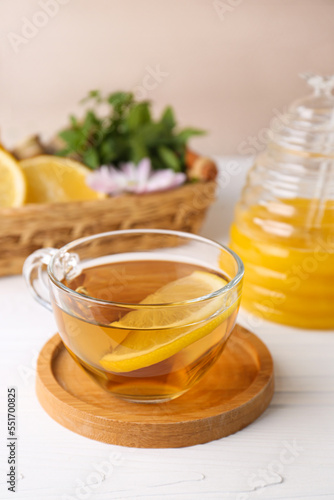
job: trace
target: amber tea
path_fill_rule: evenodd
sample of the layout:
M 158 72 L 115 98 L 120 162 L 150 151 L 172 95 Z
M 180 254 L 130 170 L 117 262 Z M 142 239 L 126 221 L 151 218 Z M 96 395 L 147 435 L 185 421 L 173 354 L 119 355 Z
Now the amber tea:
M 226 276 L 201 266 L 184 262 L 161 260 L 134 260 L 125 262 L 114 262 L 86 268 L 72 279 L 66 279 L 61 282 L 76 293 L 63 295 L 61 304 L 52 301 L 60 334 L 68 350 L 76 361 L 80 363 L 103 388 L 127 400 L 153 402 L 164 401 L 175 398 L 191 387 L 217 358 L 222 351 L 235 322 L 239 301 L 219 293 L 215 298 L 210 295 L 224 287 L 229 280 Z M 197 300 L 210 294 L 206 300 Z
M 106 391 L 123 399 L 134 402 L 164 402 L 181 395 L 203 376 L 220 355 L 235 323 L 240 301 L 244 271 L 242 262 L 236 254 L 225 246 L 197 235 L 174 231 L 154 229 L 129 229 L 88 236 L 72 242 L 59 249 L 46 248 L 35 251 L 25 262 L 23 272 L 27 284 L 36 300 L 55 314 L 59 333 L 69 353 Z

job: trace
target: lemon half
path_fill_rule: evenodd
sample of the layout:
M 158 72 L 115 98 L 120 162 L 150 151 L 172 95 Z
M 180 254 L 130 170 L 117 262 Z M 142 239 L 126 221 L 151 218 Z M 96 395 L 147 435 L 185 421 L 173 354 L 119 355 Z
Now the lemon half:
M 27 190 L 26 203 L 44 203 L 74 201 L 93 200 L 105 197 L 105 195 L 94 191 L 86 185 L 86 177 L 90 170 L 82 164 L 69 158 L 64 158 L 48 155 L 43 155 L 24 160 L 20 162 L 23 171 L 26 178 L 27 186 Z
M 26 193 L 26 185 L 25 178 L 19 164 L 9 152 L 5 151 L 0 145 L 0 207 L 17 207 L 24 204 Z

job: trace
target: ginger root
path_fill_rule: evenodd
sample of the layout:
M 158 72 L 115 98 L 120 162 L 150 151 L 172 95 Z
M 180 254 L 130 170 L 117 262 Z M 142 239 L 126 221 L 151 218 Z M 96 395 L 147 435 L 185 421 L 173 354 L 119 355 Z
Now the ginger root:
M 217 167 L 214 161 L 210 158 L 201 156 L 193 152 L 188 150 L 186 153 L 186 158 L 185 158 L 187 169 L 187 175 L 190 180 L 194 180 L 207 181 L 213 180 L 217 177 L 218 171 Z
M 40 139 L 39 134 L 30 136 L 20 143 L 11 151 L 13 155 L 17 160 L 21 160 L 34 157 L 40 155 L 45 154 L 46 150 Z

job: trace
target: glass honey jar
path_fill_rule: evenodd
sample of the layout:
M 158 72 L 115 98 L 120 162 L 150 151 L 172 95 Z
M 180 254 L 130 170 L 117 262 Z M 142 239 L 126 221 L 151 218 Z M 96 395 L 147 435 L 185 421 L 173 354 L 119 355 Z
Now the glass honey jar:
M 324 77 L 317 75 L 303 75 L 313 90 L 312 94 L 293 103 L 280 121 L 279 127 L 272 128 L 265 151 L 258 156 L 249 172 L 246 184 L 236 208 L 234 222 L 231 228 L 230 246 L 243 260 L 245 267 L 245 277 L 242 304 L 244 308 L 265 319 L 296 327 L 316 329 L 334 329 L 334 97 L 332 92 L 334 87 L 334 76 Z

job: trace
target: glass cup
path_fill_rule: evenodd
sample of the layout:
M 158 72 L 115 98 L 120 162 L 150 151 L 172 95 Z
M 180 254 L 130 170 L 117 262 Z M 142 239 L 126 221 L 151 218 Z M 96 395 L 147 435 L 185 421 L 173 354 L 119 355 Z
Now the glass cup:
M 144 229 L 115 231 L 82 238 L 72 242 L 58 250 L 50 248 L 38 250 L 28 257 L 24 265 L 23 273 L 29 288 L 35 299 L 48 309 L 53 310 L 61 338 L 70 355 L 109 393 L 131 402 L 164 402 L 180 396 L 204 375 L 221 354 L 235 323 L 240 301 L 243 276 L 243 264 L 236 254 L 225 246 L 196 235 L 173 231 Z

